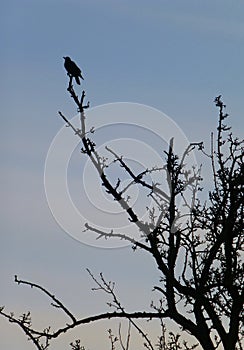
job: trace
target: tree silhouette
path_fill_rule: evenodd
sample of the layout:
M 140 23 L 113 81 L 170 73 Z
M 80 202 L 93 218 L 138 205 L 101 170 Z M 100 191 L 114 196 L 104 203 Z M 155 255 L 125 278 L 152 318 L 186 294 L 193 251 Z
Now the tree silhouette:
M 60 116 L 82 142 L 82 153 L 88 157 L 99 176 L 103 188 L 127 214 L 129 219 L 139 231 L 141 239 L 137 240 L 129 235 L 115 233 L 112 231 L 104 232 L 87 223 L 86 229 L 95 232 L 99 238 L 112 239 L 124 239 L 131 243 L 133 250 L 141 249 L 152 256 L 161 275 L 160 281 L 154 288 L 160 295 L 158 304 L 152 303 L 152 312 L 142 310 L 129 313 L 116 296 L 113 282 L 105 280 L 103 273 L 97 278 L 88 270 L 96 286 L 94 289 L 104 291 L 111 299 L 109 305 L 113 311 L 78 319 L 62 302 L 46 289 L 37 284 L 22 280 L 15 276 L 15 282 L 37 288 L 51 299 L 52 305 L 60 309 L 67 315 L 69 322 L 59 329 L 53 330 L 49 327 L 43 330 L 36 330 L 32 325 L 31 316 L 29 312 L 18 318 L 12 313 L 6 313 L 2 307 L 0 313 L 12 323 L 18 324 L 39 350 L 47 349 L 53 339 L 76 327 L 99 320 L 116 318 L 128 320 L 128 331 L 126 340 L 122 340 L 121 331 L 117 337 L 109 330 L 111 350 L 119 346 L 123 349 L 129 349 L 131 326 L 141 334 L 145 348 L 166 350 L 175 349 L 199 349 L 210 350 L 221 349 L 228 350 L 243 349 L 243 309 L 244 291 L 242 251 L 243 243 L 243 189 L 244 183 L 243 142 L 234 137 L 230 129 L 225 123 L 228 116 L 225 112 L 225 107 L 220 95 L 215 100 L 215 104 L 219 111 L 216 142 L 212 133 L 210 155 L 205 151 L 203 143 L 190 143 L 181 156 L 174 154 L 174 141 L 171 137 L 168 150 L 164 152 L 166 159 L 163 167 L 145 170 L 138 174 L 127 164 L 123 157 L 106 146 L 107 151 L 114 156 L 114 162 L 128 174 L 131 180 L 130 184 L 123 188 L 120 179 L 115 183 L 108 176 L 106 159 L 100 156 L 93 138 L 94 129 L 86 130 L 85 112 L 90 103 L 85 103 L 85 91 L 79 97 L 75 91 L 70 77 L 67 89 L 79 110 L 81 126 L 79 130 L 59 111 Z M 127 201 L 126 192 L 129 186 L 140 186 L 154 200 L 154 207 L 148 211 L 148 221 L 141 221 L 134 207 Z M 204 190 L 200 170 L 195 167 L 187 169 L 187 156 L 194 150 L 201 152 L 210 162 L 212 171 L 213 187 L 210 191 Z M 157 345 L 152 343 L 149 336 L 136 322 L 140 319 L 148 320 L 157 319 L 162 326 Z M 185 331 L 191 334 L 197 343 L 190 346 L 176 334 L 170 333 L 166 336 L 165 319 L 170 318 Z M 148 181 L 146 176 L 159 170 L 167 180 L 168 192 L 164 191 L 159 185 Z M 177 205 L 178 198 L 182 199 L 187 210 L 182 221 L 181 211 Z M 69 345 L 75 350 L 84 349 L 78 339 Z M 190 201 L 186 195 L 187 191 L 191 193 Z

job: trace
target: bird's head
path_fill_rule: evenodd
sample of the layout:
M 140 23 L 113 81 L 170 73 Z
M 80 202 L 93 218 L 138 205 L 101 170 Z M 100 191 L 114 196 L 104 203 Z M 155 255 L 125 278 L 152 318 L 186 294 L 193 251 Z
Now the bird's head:
M 68 60 L 70 60 L 70 57 L 66 56 L 67 57 L 63 57 L 63 59 Z

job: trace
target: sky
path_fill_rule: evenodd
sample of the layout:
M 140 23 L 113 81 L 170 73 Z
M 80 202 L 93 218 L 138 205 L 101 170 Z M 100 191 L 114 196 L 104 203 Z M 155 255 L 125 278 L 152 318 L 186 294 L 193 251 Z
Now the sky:
M 86 267 L 96 274 L 103 272 L 107 279 L 115 281 L 119 296 L 129 310 L 140 310 L 144 307 L 149 308 L 150 302 L 155 296 L 152 291 L 160 276 L 153 261 L 147 254 L 113 242 L 108 246 L 93 239 L 93 245 L 85 239 L 74 239 L 71 232 L 67 233 L 53 213 L 55 208 L 48 206 L 56 206 L 69 226 L 73 222 L 57 192 L 50 193 L 51 189 L 62 190 L 67 170 L 68 192 L 79 211 L 92 222 L 101 216 L 106 227 L 106 217 L 103 210 L 114 210 L 115 223 L 121 219 L 109 197 L 102 193 L 92 170 L 79 152 L 79 145 L 69 129 L 63 128 L 63 123 L 57 112 L 61 111 L 70 119 L 76 116 L 77 111 L 67 92 L 67 76 L 63 67 L 63 56 L 70 56 L 81 67 L 85 80 L 78 92 L 84 89 L 92 108 L 88 112 L 88 124 L 98 128 L 94 136 L 99 147 L 110 144 L 121 151 L 122 147 L 133 165 L 139 169 L 152 159 L 146 151 L 156 157 L 160 154 L 159 143 L 161 136 L 164 147 L 172 135 L 181 135 L 181 141 L 204 141 L 209 148 L 209 134 L 216 128 L 217 112 L 213 102 L 215 96 L 222 94 L 227 107 L 234 133 L 243 137 L 244 35 L 244 1 L 208 0 L 204 1 L 126 0 L 27 0 L 2 0 L 1 5 L 1 79 L 0 83 L 1 115 L 1 195 L 0 274 L 1 278 L 0 305 L 5 305 L 7 311 L 15 311 L 16 315 L 32 309 L 36 324 L 46 326 L 50 323 L 65 322 L 59 313 L 51 308 L 48 300 L 35 291 L 14 284 L 13 279 L 16 273 L 20 278 L 41 284 L 50 290 L 81 317 L 107 311 L 107 298 L 100 292 L 90 292 L 94 285 L 87 273 Z M 68 343 L 78 337 L 88 349 L 108 349 L 109 345 L 106 331 L 113 323 L 90 325 L 58 341 L 50 349 L 68 349 Z M 33 348 L 19 329 L 0 318 L 0 349 L 11 349 L 28 350 Z M 72 143 L 68 170 L 59 167 L 68 148 L 66 142 Z M 51 168 L 44 183 L 45 165 L 48 159 Z M 57 146 L 61 128 L 65 136 L 61 137 L 61 145 Z M 52 143 L 57 153 L 47 153 Z M 156 334 L 157 326 L 152 324 L 152 334 Z M 136 153 L 138 145 L 142 147 L 142 152 Z

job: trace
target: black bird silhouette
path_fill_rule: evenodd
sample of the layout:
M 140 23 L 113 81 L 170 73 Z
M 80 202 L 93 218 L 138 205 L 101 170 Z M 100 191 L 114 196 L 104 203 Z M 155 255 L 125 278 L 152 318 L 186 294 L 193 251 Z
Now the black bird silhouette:
M 70 77 L 74 77 L 78 85 L 80 85 L 80 77 L 83 81 L 85 79 L 82 77 L 80 68 L 76 65 L 76 63 L 71 60 L 70 57 L 66 56 L 68 57 L 63 57 L 65 61 L 64 64 L 64 66 L 67 72 Z

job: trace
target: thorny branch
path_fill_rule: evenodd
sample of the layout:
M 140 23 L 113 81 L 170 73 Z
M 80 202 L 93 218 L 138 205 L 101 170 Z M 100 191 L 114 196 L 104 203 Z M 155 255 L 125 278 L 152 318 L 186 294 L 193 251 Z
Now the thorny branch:
M 142 241 L 136 240 L 127 235 L 110 232 L 104 232 L 86 223 L 86 228 L 96 233 L 99 238 L 115 238 L 124 239 L 133 245 L 134 249 L 139 248 L 144 250 L 152 256 L 161 275 L 160 286 L 154 287 L 163 297 L 159 307 L 152 312 L 126 312 L 114 292 L 114 284 L 105 280 L 102 273 L 99 281 L 87 270 L 97 285 L 97 289 L 102 290 L 113 298 L 109 306 L 115 308 L 115 311 L 78 319 L 67 309 L 61 301 L 40 285 L 15 278 L 15 282 L 38 289 L 52 300 L 52 306 L 62 310 L 70 318 L 70 323 L 52 332 L 49 327 L 41 331 L 33 329 L 30 312 L 23 314 L 20 318 L 16 318 L 13 313 L 7 314 L 2 307 L 0 313 L 11 322 L 18 324 L 38 350 L 47 350 L 51 340 L 78 326 L 99 320 L 116 318 L 127 319 L 130 325 L 135 327 L 145 341 L 145 347 L 153 350 L 153 346 L 147 335 L 136 323 L 135 319 L 159 319 L 170 318 L 195 338 L 204 350 L 216 350 L 220 345 L 226 350 L 242 349 L 241 344 L 244 336 L 241 330 L 243 326 L 244 270 L 241 254 L 243 250 L 244 184 L 243 142 L 233 137 L 229 127 L 224 122 L 228 116 L 225 112 L 225 106 L 219 95 L 214 101 L 219 111 L 219 119 L 217 131 L 216 149 L 211 135 L 211 152 L 209 156 L 204 150 L 203 143 L 190 143 L 180 160 L 174 153 L 173 138 L 169 141 L 169 148 L 166 153 L 166 164 L 162 167 L 143 171 L 137 175 L 116 152 L 107 147 L 107 151 L 114 155 L 114 163 L 118 163 L 130 177 L 131 181 L 127 187 L 120 189 L 121 182 L 119 178 L 115 185 L 111 182 L 106 172 L 107 166 L 106 161 L 99 155 L 95 143 L 89 136 L 94 133 L 94 127 L 86 132 L 85 111 L 89 106 L 89 102 L 85 104 L 85 91 L 79 98 L 75 92 L 70 77 L 68 90 L 80 114 L 80 129 L 74 127 L 70 121 L 60 111 L 59 114 L 66 124 L 82 140 L 82 154 L 87 155 L 98 173 L 103 187 L 128 215 L 128 219 L 140 230 Z M 211 160 L 214 184 L 214 189 L 209 192 L 209 198 L 202 202 L 197 196 L 202 190 L 199 184 L 202 180 L 198 169 L 186 169 L 186 157 L 196 148 Z M 156 208 L 148 209 L 149 223 L 140 220 L 134 207 L 130 206 L 124 195 L 131 184 L 137 184 L 150 191 L 149 195 L 153 198 Z M 170 193 L 161 190 L 159 184 L 145 182 L 145 175 L 155 171 L 165 172 Z M 158 348 L 164 350 L 181 348 L 178 335 L 170 335 L 171 345 L 166 345 L 165 330 L 162 326 L 162 335 L 159 339 Z M 124 347 L 121 338 L 114 337 L 112 331 L 109 331 L 112 349 L 119 338 L 122 349 L 128 350 L 129 340 Z M 183 223 L 178 203 L 179 198 L 183 200 L 184 205 L 188 210 Z M 80 342 L 71 343 L 72 349 L 81 350 Z M 192 198 L 189 203 L 185 194 L 187 190 L 191 190 Z M 191 349 L 185 342 L 184 349 Z
M 50 340 L 54 339 L 72 329 L 82 324 L 87 324 L 99 320 L 117 318 L 123 319 L 128 319 L 133 326 L 137 329 L 142 336 L 147 342 L 151 349 L 153 348 L 147 336 L 135 322 L 134 319 L 147 319 L 161 318 L 166 316 L 166 314 L 155 312 L 137 312 L 127 313 L 118 300 L 114 292 L 114 284 L 110 282 L 106 282 L 102 274 L 101 275 L 101 283 L 97 280 L 95 278 L 87 268 L 90 275 L 100 289 L 113 296 L 113 302 L 109 305 L 115 307 L 116 311 L 87 317 L 81 319 L 77 319 L 69 312 L 65 314 L 71 315 L 72 323 L 66 323 L 65 327 L 63 327 L 51 332 L 50 326 L 42 331 L 35 330 L 32 325 L 32 321 L 30 312 L 24 314 L 18 318 L 15 317 L 13 313 L 8 314 L 4 312 L 4 307 L 0 307 L 0 314 L 7 318 L 10 322 L 18 324 L 22 329 L 29 339 L 33 341 L 38 350 L 44 350 L 48 348 L 50 344 Z M 56 303 L 51 306 L 62 308 L 60 309 L 66 310 L 61 301 L 41 286 L 31 282 L 19 280 L 16 275 L 15 280 L 16 283 L 30 286 L 32 288 L 36 288 L 48 296 L 52 300 Z
M 102 273 L 100 273 L 100 278 L 101 282 L 98 281 L 90 271 L 91 270 L 87 269 L 88 272 L 91 277 L 98 287 L 96 288 L 91 289 L 94 290 L 101 290 L 108 294 L 112 297 L 112 302 L 107 303 L 109 307 L 113 307 L 114 308 L 118 311 L 124 313 L 125 311 L 124 307 L 121 304 L 114 291 L 115 283 L 110 281 L 111 282 L 107 282 L 104 277 Z M 136 328 L 140 335 L 145 339 L 148 349 L 154 350 L 151 342 L 147 335 L 136 323 L 133 319 L 128 317 L 128 319 L 132 325 Z

